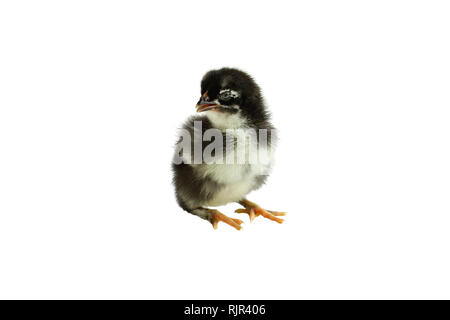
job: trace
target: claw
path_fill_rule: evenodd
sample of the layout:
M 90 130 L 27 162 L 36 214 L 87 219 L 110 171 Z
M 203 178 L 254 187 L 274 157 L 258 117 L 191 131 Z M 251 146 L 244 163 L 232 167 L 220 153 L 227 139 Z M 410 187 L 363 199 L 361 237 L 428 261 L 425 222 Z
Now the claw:
M 268 210 L 266 210 L 272 214 L 272 215 L 277 216 L 285 216 L 286 214 L 286 212 L 280 212 Z
M 238 230 L 239 230 L 243 227 L 239 226 L 244 222 L 242 220 L 238 219 L 231 218 L 227 216 L 216 210 L 215 210 L 212 215 L 213 219 L 212 223 L 214 229 L 217 229 L 218 223 L 221 221 L 233 227 Z
M 247 209 L 238 209 L 234 211 L 237 213 L 247 213 L 249 216 L 250 221 L 252 222 L 255 218 L 255 217 L 259 215 L 260 214 L 255 214 L 255 212 L 253 208 L 249 208 Z
M 257 213 L 270 220 L 275 221 L 281 224 L 284 220 L 280 218 L 277 217 L 271 213 L 259 207 L 256 207 L 254 208 Z
M 255 219 L 256 215 L 254 210 L 255 209 L 251 208 L 249 214 L 249 218 L 251 222 Z
M 279 223 L 283 223 L 284 219 L 278 218 L 278 216 L 284 216 L 287 214 L 284 212 L 280 212 L 262 209 L 260 206 L 247 200 L 242 200 L 244 201 L 238 202 L 246 208 L 242 209 L 238 209 L 234 211 L 237 213 L 245 213 L 249 214 L 249 218 L 251 222 L 256 217 L 260 215 L 270 220 L 275 221 Z

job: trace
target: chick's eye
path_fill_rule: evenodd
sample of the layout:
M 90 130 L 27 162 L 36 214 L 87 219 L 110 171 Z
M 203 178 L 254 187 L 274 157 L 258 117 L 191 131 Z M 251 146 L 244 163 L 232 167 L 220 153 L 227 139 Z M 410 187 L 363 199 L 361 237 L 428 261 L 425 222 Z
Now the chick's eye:
M 236 91 L 232 90 L 221 90 L 219 94 L 219 99 L 224 100 L 230 100 L 232 98 L 237 98 L 239 95 Z
M 232 97 L 231 96 L 230 92 L 226 91 L 228 92 L 223 92 L 219 94 L 219 98 L 222 100 L 228 100 Z

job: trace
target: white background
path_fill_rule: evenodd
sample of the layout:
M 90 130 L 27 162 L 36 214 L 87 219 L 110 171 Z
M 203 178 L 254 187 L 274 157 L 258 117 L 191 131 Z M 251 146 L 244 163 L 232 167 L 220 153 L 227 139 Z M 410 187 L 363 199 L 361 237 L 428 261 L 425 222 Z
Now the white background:
M 450 8 L 446 1 L 224 1 L 1 1 L 0 15 L 0 298 L 188 298 L 308 298 L 450 298 L 450 200 L 450 108 Z M 171 183 L 170 163 L 178 126 L 193 112 L 200 93 L 200 79 L 206 71 L 224 66 L 239 67 L 253 75 L 262 88 L 281 136 L 275 169 L 266 186 L 248 197 L 268 209 L 289 211 L 283 226 L 260 218 L 250 224 L 246 216 L 242 232 L 221 223 L 216 231 L 206 222 L 181 210 L 176 204 Z M 232 204 L 219 209 L 232 217 L 238 205 Z

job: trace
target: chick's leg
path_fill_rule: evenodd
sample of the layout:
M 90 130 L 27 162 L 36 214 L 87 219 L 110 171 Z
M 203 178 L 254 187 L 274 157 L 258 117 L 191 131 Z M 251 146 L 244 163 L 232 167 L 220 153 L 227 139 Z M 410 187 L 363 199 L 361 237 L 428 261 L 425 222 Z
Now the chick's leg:
M 235 212 L 240 213 L 245 213 L 249 214 L 250 221 L 253 221 L 254 218 L 260 215 L 266 218 L 279 223 L 281 223 L 285 220 L 277 217 L 279 216 L 283 216 L 287 213 L 283 212 L 280 212 L 267 210 L 263 209 L 258 205 L 246 199 L 244 199 L 238 202 L 238 203 L 242 205 L 245 209 L 239 209 L 235 210 Z
M 239 226 L 244 222 L 242 220 L 231 218 L 223 214 L 217 210 L 213 209 L 205 208 L 202 207 L 192 210 L 192 214 L 193 213 L 209 221 L 210 221 L 214 228 L 216 230 L 219 222 L 223 222 L 233 227 L 238 230 L 239 230 L 243 227 Z

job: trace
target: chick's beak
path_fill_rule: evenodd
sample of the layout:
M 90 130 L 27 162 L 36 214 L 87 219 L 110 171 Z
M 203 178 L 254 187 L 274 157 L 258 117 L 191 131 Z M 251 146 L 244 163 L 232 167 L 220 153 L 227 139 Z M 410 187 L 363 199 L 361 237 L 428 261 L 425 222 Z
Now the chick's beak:
M 202 99 L 196 104 L 197 112 L 202 112 L 215 109 L 220 105 L 218 104 L 210 101 L 206 101 Z
M 212 110 L 216 109 L 219 105 L 217 103 L 210 101 L 209 102 L 208 91 L 205 91 L 202 95 L 200 99 L 197 104 L 196 109 L 197 107 L 197 112 L 201 112 L 205 111 Z

